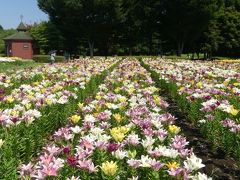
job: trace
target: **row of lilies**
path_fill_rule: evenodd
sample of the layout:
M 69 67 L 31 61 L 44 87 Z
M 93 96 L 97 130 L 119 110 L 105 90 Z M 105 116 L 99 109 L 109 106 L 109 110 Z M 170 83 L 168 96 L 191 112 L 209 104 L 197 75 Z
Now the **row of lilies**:
M 67 121 L 67 117 L 77 109 L 77 103 L 82 101 L 92 94 L 96 92 L 96 88 L 103 80 L 109 72 L 116 64 L 119 60 L 119 58 L 98 58 L 96 59 L 82 59 L 77 62 L 73 62 L 62 64 L 46 65 L 25 71 L 35 73 L 24 84 L 14 85 L 10 87 L 16 87 L 1 94 L 0 109 L 0 158 L 1 162 L 0 169 L 1 178 L 6 179 L 16 179 L 17 169 L 20 162 L 29 160 L 38 153 L 49 136 L 51 134 L 57 129 L 65 125 Z
M 21 123 L 23 121 L 30 125 L 33 121 L 41 116 L 40 110 L 45 106 L 50 106 L 56 104 L 65 104 L 69 102 L 69 98 L 77 98 L 75 92 L 79 91 L 85 88 L 85 84 L 88 83 L 91 78 L 91 76 L 100 73 L 113 62 L 109 61 L 102 66 L 96 67 L 96 61 L 87 61 L 83 60 L 78 63 L 71 63 L 67 66 L 64 64 L 53 66 L 44 66 L 44 68 L 37 68 L 36 72 L 41 78 L 29 84 L 22 84 L 18 87 L 11 90 L 10 94 L 1 97 L 0 106 L 1 107 L 0 114 L 0 122 L 2 126 L 7 127 Z M 41 76 L 37 71 L 45 69 Z
M 159 59 L 144 59 L 145 65 L 147 64 L 149 70 L 153 73 L 157 73 L 159 83 L 168 91 L 178 104 L 181 110 L 188 114 L 189 118 L 193 123 L 201 128 L 203 134 L 211 140 L 216 148 L 221 147 L 228 154 L 234 154 L 237 159 L 240 160 L 240 72 L 239 63 L 206 62 L 176 61 L 166 61 Z
M 195 156 L 193 149 L 188 145 L 189 143 L 179 127 L 173 124 L 177 119 L 166 111 L 169 105 L 159 94 L 159 89 L 155 87 L 150 75 L 140 64 L 137 60 L 125 59 L 105 78 L 104 82 L 99 87 L 99 92 L 91 98 L 89 98 L 83 103 L 78 103 L 78 107 L 76 112 L 68 117 L 68 122 L 66 126 L 60 128 L 54 132 L 40 153 L 29 161 L 23 162 L 18 168 L 18 177 L 24 179 L 44 179 L 51 178 L 75 180 L 82 179 L 153 179 L 211 179 L 199 171 L 204 166 L 201 159 Z

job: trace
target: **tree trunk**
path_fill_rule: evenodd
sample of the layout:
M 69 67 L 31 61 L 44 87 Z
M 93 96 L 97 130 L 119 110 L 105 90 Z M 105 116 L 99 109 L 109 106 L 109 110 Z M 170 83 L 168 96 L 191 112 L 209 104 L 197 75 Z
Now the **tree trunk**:
M 209 55 L 209 60 L 212 60 L 212 52 L 210 50 Z
M 178 45 L 177 56 L 181 56 L 183 51 L 184 46 L 184 42 L 178 42 Z
M 152 55 L 153 44 L 152 39 L 152 33 L 150 33 L 148 38 L 149 44 L 149 55 Z
M 133 48 L 131 46 L 129 49 L 129 56 L 132 56 L 133 52 Z
M 195 55 L 194 51 L 192 54 L 192 58 L 190 59 L 194 60 L 195 56 Z
M 159 50 L 160 56 L 162 59 L 162 53 L 163 55 L 162 50 L 162 41 L 160 39 Z
M 88 41 L 90 53 L 90 58 L 93 58 L 94 54 L 94 42 Z
M 198 61 L 200 58 L 200 54 L 201 53 L 197 52 L 197 57 Z

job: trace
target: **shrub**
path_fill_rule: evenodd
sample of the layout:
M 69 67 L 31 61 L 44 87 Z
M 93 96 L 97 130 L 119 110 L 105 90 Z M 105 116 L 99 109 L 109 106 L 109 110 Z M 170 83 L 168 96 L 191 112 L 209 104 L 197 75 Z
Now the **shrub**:
M 50 63 L 50 55 L 35 55 L 34 54 L 33 59 L 35 62 L 46 63 Z M 55 58 L 55 62 L 63 62 L 64 61 L 64 57 L 62 56 L 56 56 Z

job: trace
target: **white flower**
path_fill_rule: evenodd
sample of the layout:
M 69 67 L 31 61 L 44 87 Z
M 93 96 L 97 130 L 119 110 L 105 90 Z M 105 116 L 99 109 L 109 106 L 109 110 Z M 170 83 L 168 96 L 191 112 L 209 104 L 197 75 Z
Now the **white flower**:
M 35 109 L 31 109 L 27 111 L 24 113 L 24 116 L 34 117 L 37 118 L 41 117 L 41 112 Z
M 160 108 L 156 106 L 156 108 L 155 106 L 152 110 L 156 112 L 160 112 L 161 110 L 161 108 Z
M 189 177 L 193 180 L 212 180 L 212 178 L 207 177 L 207 175 L 203 173 L 197 172 L 199 173 L 194 176 Z
M 94 116 L 92 115 L 87 114 L 84 119 L 85 122 L 89 122 L 92 123 L 96 122 L 96 120 Z
M 60 104 L 65 104 L 69 101 L 68 100 L 67 96 L 64 96 L 60 97 L 60 98 L 57 102 Z
M 184 161 L 184 167 L 187 169 L 192 171 L 197 170 L 205 166 L 206 165 L 202 164 L 202 159 L 199 158 L 194 155 L 196 154 L 193 154 L 189 157 L 186 158 L 188 159 Z
M 204 124 L 206 123 L 206 120 L 205 119 L 201 119 L 200 121 L 199 119 L 199 123 Z
M 175 158 L 179 155 L 178 151 L 172 148 L 168 148 L 165 146 L 160 146 L 162 145 L 158 146 L 159 147 L 155 149 L 160 152 L 163 156 L 173 158 Z
M 152 124 L 158 129 L 161 129 L 163 126 L 159 120 L 157 119 L 151 119 Z
M 15 110 L 18 111 L 24 111 L 25 110 L 24 106 L 20 105 L 21 104 L 16 104 L 14 107 Z
M 87 111 L 91 112 L 93 109 L 93 107 L 87 106 L 86 106 L 82 108 L 84 110 L 82 111 Z
M 137 100 L 137 97 L 135 96 L 131 96 L 131 98 L 127 100 L 130 102 L 130 106 L 133 107 L 137 106 L 137 102 L 136 104 Z
M 108 110 L 105 110 L 104 113 L 105 113 L 110 117 L 112 114 L 112 112 Z
M 141 98 L 139 99 L 138 100 L 139 104 L 142 105 L 146 105 L 147 101 L 145 98 Z
M 78 177 L 72 176 L 71 178 L 67 178 L 67 180 L 82 180 Z
M 104 134 L 100 134 L 97 136 L 97 140 L 103 142 L 108 143 L 108 142 L 112 137 L 108 135 Z
M 5 141 L 1 139 L 0 140 L 0 148 L 1 148 Z
M 146 137 L 146 139 L 144 140 L 142 140 L 141 144 L 142 144 L 144 148 L 151 149 L 151 148 L 155 141 L 156 140 L 151 137 Z
M 152 160 L 153 159 L 149 158 L 148 154 L 147 156 L 142 155 L 141 157 L 141 161 L 140 159 L 141 163 L 140 166 L 143 167 L 151 167 L 151 164 L 150 164 Z
M 27 99 L 23 99 L 21 102 L 22 105 L 26 105 L 30 103 L 31 102 Z
M 123 158 L 127 157 L 128 153 L 125 151 L 117 149 L 119 150 L 116 151 L 111 153 L 118 159 L 125 159 Z
M 72 127 L 70 128 L 74 134 L 78 134 L 83 130 L 78 126 L 74 126 L 76 127 Z
M 105 84 L 101 84 L 99 87 L 99 89 L 105 91 L 106 90 L 107 91 L 108 90 Z
M 229 104 L 221 103 L 217 108 L 225 112 L 230 113 L 231 111 L 231 107 L 233 107 Z
M 98 127 L 94 127 L 90 129 L 90 133 L 91 133 L 96 136 L 97 136 L 101 135 L 104 131 L 104 130 Z
M 138 176 L 134 177 L 134 176 L 130 178 L 127 179 L 130 180 L 138 180 Z
M 133 134 L 129 134 L 126 139 L 126 141 L 128 144 L 135 145 L 139 144 L 139 141 L 140 139 L 137 134 L 131 133 Z
M 210 106 L 216 104 L 218 101 L 217 100 L 212 98 L 213 99 L 211 99 L 207 101 L 202 103 L 202 106 L 206 107 L 204 106 Z
M 108 103 L 107 106 L 109 109 L 114 109 L 114 110 L 119 108 L 119 105 L 111 103 Z

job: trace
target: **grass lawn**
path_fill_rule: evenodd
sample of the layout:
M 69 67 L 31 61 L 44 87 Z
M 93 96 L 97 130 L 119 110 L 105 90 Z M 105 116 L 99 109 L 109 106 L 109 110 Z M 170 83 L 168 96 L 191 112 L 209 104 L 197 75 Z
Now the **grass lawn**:
M 35 67 L 44 64 L 42 63 L 38 63 L 31 61 L 16 61 L 14 62 L 0 62 L 0 73 L 12 73 L 10 72 L 15 71 L 17 70 L 31 67 Z

